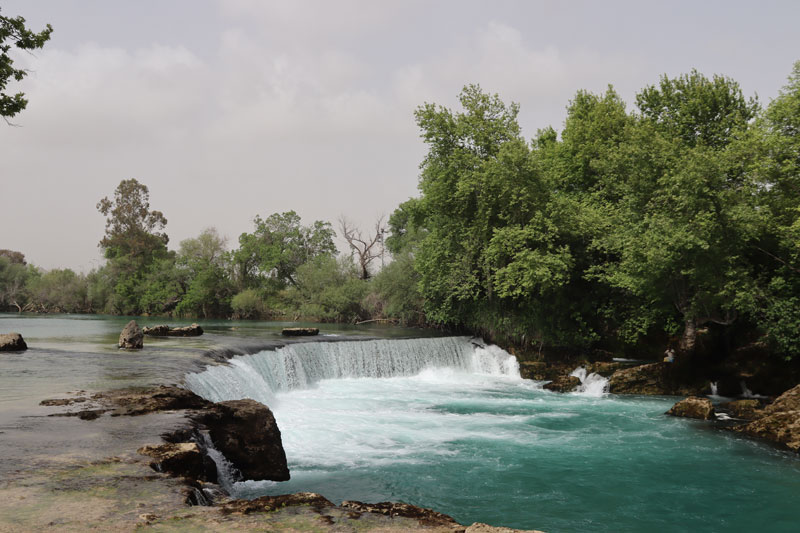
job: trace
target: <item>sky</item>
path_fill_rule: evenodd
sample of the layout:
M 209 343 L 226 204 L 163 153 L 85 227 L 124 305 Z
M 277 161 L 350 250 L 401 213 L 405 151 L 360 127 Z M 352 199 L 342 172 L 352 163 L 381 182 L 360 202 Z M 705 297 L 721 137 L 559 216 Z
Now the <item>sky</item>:
M 456 109 L 461 88 L 471 82 L 520 105 L 520 124 L 527 139 L 546 126 L 562 129 L 568 103 L 579 89 L 602 93 L 611 83 L 632 109 L 636 92 L 666 76 L 674 77 L 695 68 L 706 75 L 721 74 L 737 80 L 747 96 L 756 94 L 764 105 L 778 94 L 800 53 L 800 1 L 468 1 L 406 1 L 118 0 L 0 0 L 0 15 L 25 17 L 32 30 L 51 23 L 55 31 L 43 50 L 12 56 L 31 73 L 23 82 L 10 84 L 6 91 L 27 93 L 29 108 L 13 119 L 16 127 L 0 123 L 0 247 L 24 252 L 28 261 L 44 268 L 70 268 L 84 272 L 104 264 L 98 245 L 106 222 L 95 206 L 124 179 L 135 178 L 149 187 L 151 208 L 165 213 L 171 248 L 213 226 L 235 247 L 240 233 L 253 230 L 252 218 L 294 209 L 307 225 L 318 219 L 335 223 L 341 214 L 366 229 L 417 192 L 419 165 L 426 152 L 412 113 L 426 101 Z

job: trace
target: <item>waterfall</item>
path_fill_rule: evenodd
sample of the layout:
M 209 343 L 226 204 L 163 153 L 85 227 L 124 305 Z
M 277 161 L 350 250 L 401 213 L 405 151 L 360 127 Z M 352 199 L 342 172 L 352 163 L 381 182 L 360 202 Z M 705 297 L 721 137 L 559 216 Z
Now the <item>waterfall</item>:
M 207 455 L 212 459 L 216 466 L 218 481 L 219 486 L 223 488 L 228 494 L 232 494 L 234 484 L 241 477 L 239 473 L 221 452 L 216 449 L 207 431 L 200 432 L 202 440 L 198 443 L 204 450 Z
M 582 393 L 588 396 L 601 396 L 606 392 L 608 385 L 608 379 L 603 377 L 596 373 L 587 373 L 586 367 L 578 367 L 569 375 L 579 378 L 581 382 L 575 392 Z
M 711 397 L 712 396 L 718 396 L 718 382 L 710 382 Z
M 270 406 L 276 404 L 275 395 L 280 392 L 309 387 L 322 380 L 348 378 L 381 378 L 414 376 L 427 369 L 442 368 L 473 374 L 486 374 L 519 378 L 519 368 L 516 358 L 498 347 L 484 344 L 468 337 L 441 337 L 443 338 L 294 343 L 272 351 L 267 350 L 251 355 L 235 357 L 226 365 L 213 366 L 200 373 L 188 374 L 185 378 L 186 386 L 198 395 L 215 402 L 235 399 L 250 398 Z

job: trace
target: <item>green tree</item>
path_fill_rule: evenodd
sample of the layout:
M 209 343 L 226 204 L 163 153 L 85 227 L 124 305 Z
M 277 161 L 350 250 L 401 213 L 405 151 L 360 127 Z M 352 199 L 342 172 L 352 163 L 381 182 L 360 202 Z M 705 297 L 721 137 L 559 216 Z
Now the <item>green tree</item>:
M 40 32 L 36 33 L 26 28 L 24 18 L 20 16 L 13 18 L 0 15 L 0 115 L 7 121 L 26 108 L 28 102 L 23 93 L 7 94 L 6 90 L 10 80 L 21 81 L 27 74 L 27 70 L 14 67 L 14 61 L 10 54 L 12 47 L 28 51 L 42 48 L 49 39 L 53 29 L 48 23 L 45 29 Z
M 8 308 L 12 306 L 21 312 L 28 301 L 29 295 L 27 284 L 32 275 L 32 268 L 25 265 L 23 261 L 13 261 L 5 255 L 0 255 L 0 308 Z
M 225 315 L 229 312 L 232 293 L 232 285 L 229 278 L 228 260 L 229 256 L 226 252 L 226 240 L 213 228 L 207 228 L 197 238 L 187 239 L 181 242 L 178 254 L 178 266 L 185 271 L 188 280 L 186 290 L 176 310 L 179 314 L 208 317 Z
M 103 198 L 97 205 L 97 210 L 106 217 L 105 235 L 99 244 L 108 260 L 114 287 L 114 293 L 111 299 L 111 307 L 116 313 L 129 314 L 142 312 L 141 300 L 147 288 L 145 281 L 149 273 L 158 262 L 169 261 L 169 253 L 167 249 L 168 237 L 163 230 L 168 221 L 160 211 L 150 210 L 148 187 L 134 179 L 122 180 L 115 191 L 113 199 Z
M 242 233 L 239 239 L 239 248 L 233 252 L 232 262 L 235 279 L 239 289 L 252 288 L 262 288 L 274 291 L 289 285 L 296 285 L 295 274 L 297 268 L 318 256 L 337 253 L 333 239 L 335 232 L 328 222 L 316 221 L 310 226 L 302 226 L 300 217 L 293 211 L 283 213 L 271 215 L 264 219 L 257 215 L 254 220 L 255 227 L 253 233 Z
M 368 290 L 368 284 L 359 278 L 359 271 L 355 264 L 347 258 L 336 258 L 331 253 L 317 256 L 296 269 L 296 282 L 286 290 L 285 296 L 291 314 L 298 318 L 316 319 L 325 322 L 355 322 L 368 316 L 362 306 L 362 302 Z

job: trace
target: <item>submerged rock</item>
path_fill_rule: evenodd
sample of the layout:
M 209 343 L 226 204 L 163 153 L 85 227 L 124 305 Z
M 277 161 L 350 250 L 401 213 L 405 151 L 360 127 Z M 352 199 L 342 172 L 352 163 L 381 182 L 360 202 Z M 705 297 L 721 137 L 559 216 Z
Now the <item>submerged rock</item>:
M 784 446 L 796 452 L 800 452 L 800 384 L 784 393 L 762 411 L 765 415 L 745 425 L 735 428 L 735 430 L 748 435 L 765 439 Z
M 201 326 L 195 323 L 188 326 L 173 328 L 165 324 L 148 327 L 143 328 L 143 334 L 151 336 L 177 336 L 181 337 L 198 336 L 202 335 L 204 331 Z
M 194 419 L 201 423 L 209 430 L 209 434 L 214 445 L 239 471 L 245 480 L 260 480 L 285 481 L 290 479 L 285 453 L 282 445 L 281 434 L 273 415 L 269 408 L 254 400 L 246 399 L 220 402 L 209 406 Z
M 671 416 L 692 418 L 704 420 L 708 420 L 715 419 L 716 417 L 712 402 L 707 398 L 693 396 L 684 399 L 676 403 L 666 414 Z
M 141 349 L 143 346 L 143 331 L 138 325 L 135 320 L 131 320 L 123 329 L 120 335 L 118 345 L 120 348 L 127 349 Z
M 320 329 L 316 328 L 302 328 L 298 327 L 296 328 L 283 328 L 281 333 L 285 336 L 311 336 L 318 335 Z
M 20 333 L 8 333 L 6 334 L 0 334 L 0 351 L 22 351 L 27 350 L 27 345 Z
M 543 386 L 544 389 L 556 392 L 573 392 L 577 387 L 581 385 L 581 381 L 578 377 L 572 376 L 561 376 Z

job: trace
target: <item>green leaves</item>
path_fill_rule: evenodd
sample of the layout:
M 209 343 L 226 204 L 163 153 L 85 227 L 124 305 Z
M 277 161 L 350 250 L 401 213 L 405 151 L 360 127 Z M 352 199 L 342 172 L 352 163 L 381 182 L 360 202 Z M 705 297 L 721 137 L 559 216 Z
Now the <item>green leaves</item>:
M 30 50 L 41 49 L 49 39 L 53 29 L 49 24 L 40 33 L 35 33 L 25 27 L 25 18 L 21 17 L 10 18 L 0 15 L 0 115 L 6 119 L 13 117 L 26 108 L 28 102 L 23 93 L 7 94 L 5 93 L 9 80 L 21 81 L 27 74 L 27 70 L 15 68 L 13 59 L 10 54 L 12 47 L 22 50 Z

